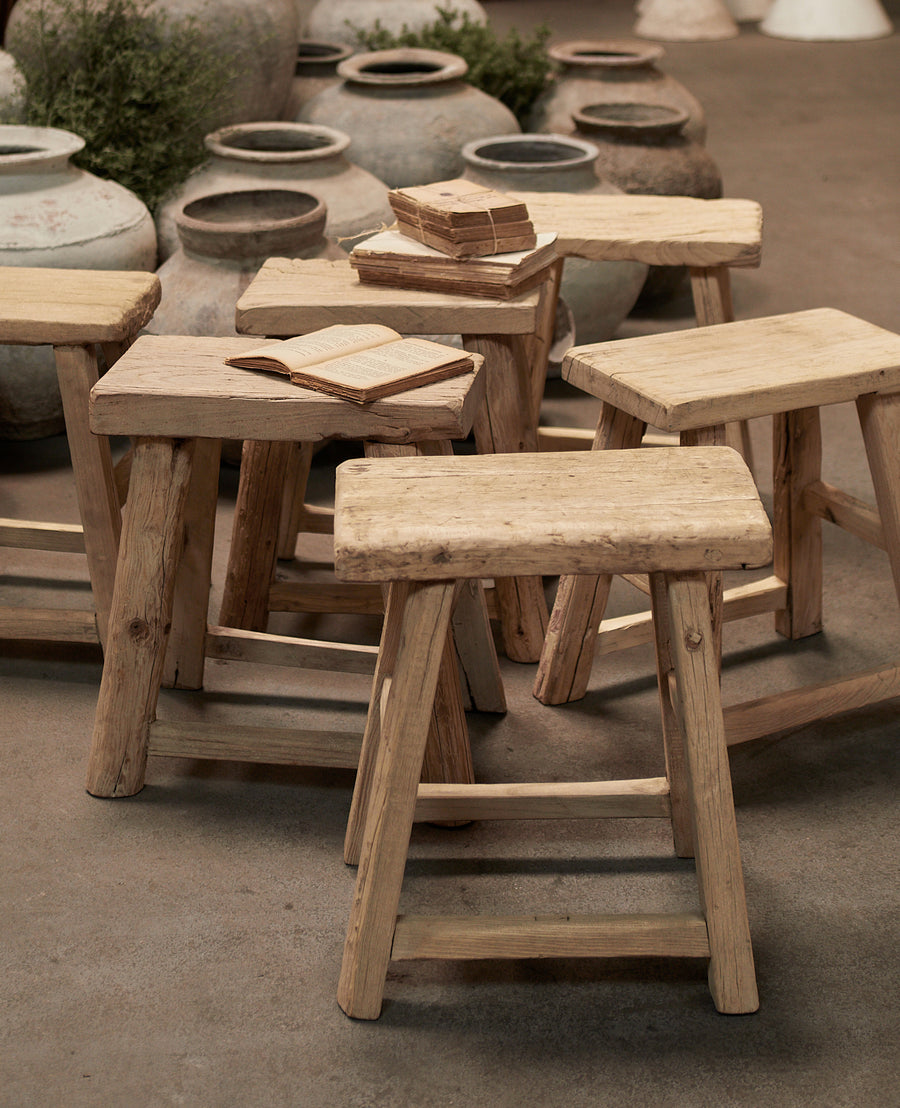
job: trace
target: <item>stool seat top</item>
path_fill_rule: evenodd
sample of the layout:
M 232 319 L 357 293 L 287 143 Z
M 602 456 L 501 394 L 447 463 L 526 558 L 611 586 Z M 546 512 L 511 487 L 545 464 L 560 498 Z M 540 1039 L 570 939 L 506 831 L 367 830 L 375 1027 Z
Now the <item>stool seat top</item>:
M 537 325 L 540 290 L 536 289 L 512 300 L 498 300 L 453 293 L 397 289 L 362 283 L 347 260 L 270 258 L 265 262 L 238 301 L 236 309 L 236 328 L 240 333 L 284 337 L 307 333 L 334 324 L 382 323 L 404 334 L 453 334 L 476 335 L 503 334 L 533 334 Z
M 685 197 L 634 195 L 523 192 L 510 194 L 525 202 L 537 233 L 551 230 L 557 232 L 556 253 L 596 260 L 628 260 L 661 265 L 686 265 L 698 267 L 725 266 L 756 267 L 760 262 L 763 214 L 758 202 L 731 198 L 707 200 Z
M 574 386 L 658 428 L 675 432 L 805 408 L 849 401 L 867 393 L 900 391 L 900 336 L 836 309 L 824 308 L 571 348 L 565 356 L 561 375 Z
M 335 565 L 338 578 L 361 581 L 424 580 L 541 574 L 606 573 L 726 569 L 767 563 L 773 550 L 771 529 L 747 466 L 736 452 L 724 447 L 668 448 L 637 450 L 388 459 L 344 462 L 338 469 L 335 508 Z
M 227 366 L 223 359 L 266 344 L 244 336 L 219 338 L 141 335 L 90 391 L 90 428 L 97 434 L 166 437 L 223 438 L 314 442 L 330 438 L 402 443 L 465 437 L 484 398 L 483 357 L 471 354 L 477 371 L 361 405 L 297 386 L 280 375 Z
M 136 334 L 150 319 L 160 300 L 161 288 L 159 279 L 155 274 L 142 272 L 18 267 L 0 267 L 0 342 L 30 345 L 76 345 L 125 340 Z

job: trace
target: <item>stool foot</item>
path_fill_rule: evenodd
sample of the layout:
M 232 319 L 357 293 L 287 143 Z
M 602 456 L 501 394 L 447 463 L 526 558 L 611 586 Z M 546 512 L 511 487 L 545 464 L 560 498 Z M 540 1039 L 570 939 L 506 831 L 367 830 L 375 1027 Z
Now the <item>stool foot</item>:
M 87 791 L 98 797 L 132 796 L 144 786 L 149 725 L 155 713 L 167 636 L 172 612 L 174 585 L 182 543 L 183 513 L 189 487 L 194 440 L 139 439 L 136 445 L 132 481 L 123 521 L 122 558 L 113 593 L 110 625 L 87 774 Z

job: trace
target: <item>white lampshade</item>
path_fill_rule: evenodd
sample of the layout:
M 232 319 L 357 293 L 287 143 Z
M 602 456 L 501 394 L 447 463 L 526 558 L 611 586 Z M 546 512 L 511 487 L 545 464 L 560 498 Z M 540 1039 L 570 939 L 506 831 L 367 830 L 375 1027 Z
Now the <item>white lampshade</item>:
M 759 28 L 763 33 L 775 37 L 816 41 L 864 39 L 882 37 L 892 33 L 893 28 L 879 0 L 775 0 Z

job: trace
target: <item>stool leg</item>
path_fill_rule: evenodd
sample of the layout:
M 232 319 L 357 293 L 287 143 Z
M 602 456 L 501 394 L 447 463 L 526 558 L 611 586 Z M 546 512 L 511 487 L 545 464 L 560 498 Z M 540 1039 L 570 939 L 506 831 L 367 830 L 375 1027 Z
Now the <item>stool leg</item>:
M 383 626 L 366 723 L 345 836 L 344 859 L 348 865 L 358 865 L 367 811 L 370 800 L 376 755 L 381 733 L 381 704 L 384 685 L 392 675 L 398 650 L 401 620 L 409 589 L 404 582 L 395 582 L 389 587 Z M 452 631 L 448 633 L 441 661 L 423 764 L 422 781 L 434 783 L 475 783 L 468 732 L 457 673 Z
M 84 541 L 101 644 L 106 642 L 120 536 L 121 518 L 108 437 L 91 435 L 89 420 L 89 392 L 98 379 L 97 357 L 94 346 L 59 346 L 54 351 L 79 508 L 84 534 Z
M 210 585 L 219 479 L 221 440 L 199 439 L 195 441 L 191 480 L 185 511 L 183 552 L 179 562 L 174 591 L 172 625 L 168 638 L 162 683 L 166 688 L 201 689 L 203 684 L 206 636 L 208 627 Z
M 729 268 L 724 266 L 690 268 L 692 294 L 698 327 L 734 321 L 734 315 Z M 755 472 L 748 420 L 743 420 L 736 424 L 729 424 L 726 430 L 728 444 L 740 452 L 751 471 Z
M 675 852 L 678 857 L 689 858 L 694 856 L 693 825 L 685 761 L 683 736 L 679 722 L 672 653 L 666 577 L 661 573 L 651 573 L 650 578 L 651 602 L 656 652 L 657 670 L 663 738 Z
M 706 578 L 708 595 L 716 655 L 721 671 L 724 577 L 721 572 L 708 572 Z M 728 429 L 724 424 L 682 431 L 678 439 L 681 446 L 727 446 Z
M 595 652 L 597 635 L 607 602 L 611 580 L 609 576 L 567 575 L 560 578 L 557 594 L 538 667 L 533 695 L 544 704 L 555 705 L 582 698 L 586 694 Z M 627 413 L 608 404 L 603 404 L 592 450 L 635 448 L 639 447 L 646 425 Z
M 385 686 L 381 714 L 381 732 L 372 784 L 359 869 L 348 927 L 338 990 L 338 1003 L 350 1017 L 376 1019 L 380 1011 L 413 819 L 431 711 L 453 603 L 453 582 L 412 583 L 402 616 L 402 626 L 394 631 L 400 643 L 391 679 Z
M 696 868 L 702 908 L 706 919 L 710 950 L 709 984 L 717 1010 L 736 1014 L 756 1011 L 759 1005 L 750 935 L 719 687 L 719 666 L 713 646 L 706 582 L 702 574 L 667 574 L 672 653 L 678 688 L 678 703 L 684 731 L 684 751 L 688 786 L 694 819 Z
M 283 499 L 280 515 L 277 554 L 278 559 L 291 560 L 295 557 L 298 537 L 305 508 L 305 498 L 313 456 L 313 443 L 296 443 L 288 456 L 288 464 L 285 476 Z
M 289 442 L 246 441 L 243 448 L 239 488 L 235 511 L 233 529 L 219 622 L 225 626 L 265 632 L 268 620 L 268 595 L 274 575 L 284 482 L 294 444 Z
M 469 739 L 453 637 L 450 632 L 441 664 L 423 771 L 423 781 L 435 783 L 473 783 L 474 777 Z M 446 440 L 424 440 L 415 444 L 387 444 L 368 440 L 363 447 L 368 458 L 384 458 L 414 456 L 453 456 L 452 444 Z
M 532 416 L 531 380 L 528 351 L 524 336 L 464 336 L 465 349 L 484 355 L 487 374 L 486 403 L 476 416 L 474 429 L 477 449 L 482 454 L 531 452 L 537 449 L 536 424 Z M 530 576 L 511 579 L 497 579 L 495 585 L 505 652 L 511 660 L 528 663 L 539 660 L 547 624 L 547 608 L 541 576 Z
M 181 550 L 183 513 L 190 480 L 194 440 L 140 439 L 136 442 L 133 475 L 124 515 L 119 562 L 113 595 L 108 637 L 87 774 L 87 790 L 94 795 L 105 797 L 132 795 L 143 788 L 148 746 L 149 726 L 154 718 L 171 612 L 177 565 Z
M 774 475 L 773 513 L 774 547 L 774 574 L 787 584 L 787 607 L 775 613 L 775 629 L 792 640 L 818 633 L 822 628 L 823 565 L 822 550 L 822 521 L 804 508 L 802 498 L 805 487 L 821 478 L 821 432 L 818 408 L 806 408 L 776 415 L 773 420 Z
M 857 398 L 857 409 L 863 435 L 886 547 L 890 561 L 896 593 L 900 602 L 900 394 L 881 395 L 869 394 Z
M 538 317 L 534 334 L 528 337 L 527 344 L 529 349 L 531 412 L 531 420 L 536 428 L 538 424 L 547 375 L 549 351 L 552 346 L 564 259 L 560 258 L 548 268 L 547 277 L 541 288 L 541 298 L 538 310 Z
M 480 581 L 468 580 L 462 584 L 452 620 L 452 626 L 461 672 L 472 708 L 482 712 L 505 713 L 507 709 L 505 694 L 492 634 L 483 585 Z

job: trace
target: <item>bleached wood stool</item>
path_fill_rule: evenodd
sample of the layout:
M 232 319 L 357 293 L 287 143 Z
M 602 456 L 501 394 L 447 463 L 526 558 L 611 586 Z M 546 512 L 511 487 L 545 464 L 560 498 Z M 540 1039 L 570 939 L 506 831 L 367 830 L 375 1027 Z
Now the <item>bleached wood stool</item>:
M 385 633 L 394 645 L 380 656 L 344 855 L 360 865 L 347 933 L 338 997 L 344 1011 L 358 1018 L 378 1018 L 390 959 L 661 955 L 710 957 L 709 982 L 716 1006 L 723 1012 L 754 1012 L 758 1002 L 723 724 L 705 570 L 763 564 L 771 555 L 771 530 L 746 465 L 732 449 L 663 449 L 346 462 L 338 468 L 335 529 L 336 569 L 342 579 L 392 581 Z M 418 786 L 430 709 L 455 592 L 463 580 L 491 575 L 648 572 L 652 582 L 668 776 L 636 781 L 547 784 Z M 671 915 L 480 917 L 396 916 L 413 820 L 602 817 L 671 817 L 677 853 L 696 858 L 701 911 Z
M 355 768 L 362 736 L 342 732 L 306 733 L 218 724 L 178 725 L 155 719 L 159 686 L 200 689 L 206 657 L 371 674 L 377 653 L 376 648 L 262 634 L 207 624 L 220 440 L 224 438 L 311 442 L 318 438 L 361 439 L 375 453 L 451 452 L 450 439 L 466 437 L 485 394 L 481 357 L 474 355 L 477 371 L 360 406 L 295 386 L 281 377 L 226 366 L 223 358 L 260 345 L 258 339 L 142 336 L 91 391 L 91 429 L 98 435 L 130 435 L 135 443 L 128 500 L 125 507 L 105 657 L 87 776 L 87 790 L 97 796 L 128 796 L 143 788 L 147 754 Z M 444 781 L 472 778 L 455 656 L 448 649 L 443 668 L 441 706 L 435 717 L 431 772 Z M 481 590 L 467 593 L 466 630 L 459 647 L 475 655 L 465 670 L 481 682 L 470 690 L 473 702 L 502 711 L 502 693 Z
M 0 267 L 0 343 L 20 345 L 53 345 L 79 510 L 82 525 L 64 525 L 45 521 L 0 519 L 0 546 L 86 554 L 94 603 L 94 613 L 62 609 L 0 608 L 0 638 L 97 643 L 104 640 L 112 592 L 121 517 L 108 440 L 91 436 L 88 424 L 88 400 L 91 387 L 98 379 L 98 345 L 109 364 L 113 363 L 152 316 L 162 293 L 157 276 L 142 272 Z
M 551 266 L 544 287 L 509 301 L 361 284 L 347 261 L 270 259 L 264 264 L 236 305 L 237 330 L 250 334 L 287 338 L 336 323 L 382 323 L 404 334 L 460 334 L 467 349 L 485 356 L 486 406 L 475 416 L 475 442 L 480 453 L 497 453 L 536 450 L 536 416 L 531 404 L 533 379 L 540 378 L 542 388 L 555 311 L 561 262 Z M 234 538 L 220 623 L 262 631 L 270 610 L 340 610 L 341 596 L 323 597 L 323 588 L 294 583 L 270 588 L 275 569 L 276 535 L 279 520 L 287 521 L 276 544 L 281 557 L 293 558 L 298 530 L 329 532 L 332 517 L 309 509 L 302 501 L 312 450 L 300 455 L 284 444 L 252 445 L 243 456 L 240 501 L 246 528 Z M 547 623 L 547 610 L 541 581 L 537 579 L 495 582 L 505 652 L 517 661 L 532 662 L 538 659 Z M 291 512 L 282 512 L 286 473 Z
M 794 640 L 822 630 L 822 519 L 826 519 L 887 551 L 900 594 L 900 336 L 836 310 L 820 309 L 572 349 L 562 370 L 567 381 L 604 401 L 594 443 L 594 450 L 638 446 L 646 423 L 679 433 L 684 444 L 720 442 L 721 424 L 738 418 L 774 417 L 775 574 L 757 583 L 726 592 L 722 608 L 725 621 L 774 610 L 776 630 Z M 601 624 L 610 578 L 584 575 L 561 579 L 535 686 L 534 695 L 547 704 L 562 703 L 585 695 L 595 653 L 646 641 L 651 637 L 648 613 Z M 774 695 L 725 709 L 728 744 L 735 744 L 900 694 L 900 667 L 893 665 L 831 683 Z M 849 401 L 856 402 L 877 502 L 876 511 L 822 480 L 819 406 Z
M 526 204 L 537 232 L 552 230 L 558 234 L 556 249 L 561 256 L 600 261 L 635 261 L 653 265 L 688 266 L 697 326 L 734 321 L 730 273 L 733 268 L 755 268 L 760 266 L 763 218 L 760 204 L 747 199 L 704 199 L 642 195 L 589 195 L 523 192 L 514 194 Z M 538 436 L 542 450 L 588 448 L 592 433 L 573 428 L 539 427 Z M 745 422 L 729 428 L 729 444 L 739 448 L 752 466 L 749 433 Z M 535 382 L 534 409 L 538 413 L 543 385 Z

